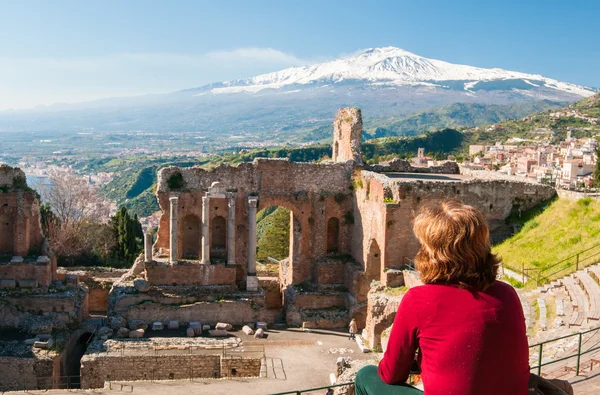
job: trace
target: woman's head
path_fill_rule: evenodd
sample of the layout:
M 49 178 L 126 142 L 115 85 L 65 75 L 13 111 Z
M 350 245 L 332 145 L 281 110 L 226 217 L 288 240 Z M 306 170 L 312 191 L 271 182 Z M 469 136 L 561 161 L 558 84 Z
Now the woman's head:
M 483 290 L 492 284 L 495 280 L 500 262 L 498 258 L 491 253 L 491 245 L 489 239 L 489 230 L 485 219 L 480 211 L 457 200 L 450 200 L 438 204 L 424 206 L 415 218 L 413 229 L 416 236 L 421 243 L 421 247 L 416 257 L 417 269 L 421 276 L 422 283 L 457 284 L 464 287 L 472 287 Z

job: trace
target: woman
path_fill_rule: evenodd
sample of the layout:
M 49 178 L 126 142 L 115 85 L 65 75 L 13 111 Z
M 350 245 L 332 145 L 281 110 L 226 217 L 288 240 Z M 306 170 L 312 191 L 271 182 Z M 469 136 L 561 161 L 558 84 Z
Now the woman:
M 424 394 L 419 390 L 405 384 L 418 347 L 425 395 L 527 395 L 529 378 L 528 347 L 523 309 L 513 287 L 495 280 L 500 262 L 491 252 L 488 225 L 479 210 L 455 200 L 423 208 L 414 221 L 414 233 L 422 245 L 416 257 L 416 267 L 425 285 L 411 288 L 404 296 L 398 310 L 385 354 L 378 367 L 368 366 L 359 371 L 356 378 L 356 395 Z

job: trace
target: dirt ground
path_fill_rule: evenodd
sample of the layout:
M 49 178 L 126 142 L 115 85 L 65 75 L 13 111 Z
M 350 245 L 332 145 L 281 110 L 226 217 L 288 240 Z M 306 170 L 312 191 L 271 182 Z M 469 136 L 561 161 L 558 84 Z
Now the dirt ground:
M 264 344 L 267 366 L 267 378 L 233 379 L 199 379 L 187 381 L 131 382 L 111 383 L 112 389 L 107 388 L 87 391 L 77 390 L 28 391 L 28 393 L 40 393 L 63 395 L 78 393 L 109 394 L 132 392 L 147 395 L 166 395 L 209 394 L 263 395 L 324 386 L 329 385 L 329 375 L 335 372 L 337 359 L 342 356 L 352 359 L 374 359 L 375 355 L 362 353 L 355 342 L 349 340 L 346 332 L 323 330 L 315 330 L 311 332 L 303 332 L 299 329 L 289 329 L 285 330 L 268 330 L 268 339 L 255 339 L 240 332 L 234 333 L 250 345 Z M 325 390 L 314 392 L 314 394 L 325 394 Z

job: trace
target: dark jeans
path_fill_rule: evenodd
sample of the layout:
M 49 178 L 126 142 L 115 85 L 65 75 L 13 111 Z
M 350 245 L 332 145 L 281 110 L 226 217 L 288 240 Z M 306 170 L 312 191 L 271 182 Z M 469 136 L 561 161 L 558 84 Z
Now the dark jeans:
M 424 395 L 423 391 L 406 384 L 404 385 L 389 385 L 382 381 L 378 374 L 377 366 L 371 365 L 367 365 L 358 371 L 355 380 L 355 395 Z

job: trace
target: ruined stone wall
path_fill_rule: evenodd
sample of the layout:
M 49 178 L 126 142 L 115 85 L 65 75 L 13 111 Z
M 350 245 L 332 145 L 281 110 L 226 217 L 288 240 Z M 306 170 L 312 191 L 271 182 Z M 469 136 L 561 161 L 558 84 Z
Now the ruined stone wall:
M 358 164 L 362 164 L 362 153 L 361 149 L 362 131 L 362 120 L 361 109 L 354 107 L 341 108 L 338 112 L 334 121 L 334 129 L 332 157 L 335 162 L 353 161 Z
M 22 262 L 0 262 L 0 279 L 5 280 L 15 280 L 15 286 L 27 287 L 29 288 L 44 287 L 48 287 L 53 279 L 54 269 L 56 263 L 51 260 L 44 260 L 39 262 L 27 260 Z M 25 281 L 21 283 L 21 279 Z
M 397 296 L 393 296 L 383 292 L 383 287 L 375 288 L 369 293 L 368 300 L 366 325 L 362 333 L 362 335 L 372 349 L 381 349 L 381 336 L 382 332 L 393 324 L 396 314 L 403 295 Z
M 370 284 L 373 281 L 380 281 L 387 257 L 386 233 L 387 229 L 388 213 L 385 201 L 385 192 L 382 183 L 368 176 L 369 172 L 357 171 L 354 177 L 355 207 L 353 229 L 352 255 L 357 262 L 363 266 L 366 275 L 363 280 Z M 355 295 L 360 303 L 366 301 L 366 293 Z
M 296 233 L 295 243 L 291 252 L 292 258 L 291 269 L 284 280 L 289 283 L 299 283 L 311 278 L 315 260 L 326 255 L 327 222 L 334 216 L 340 220 L 340 253 L 349 252 L 351 231 L 349 227 L 342 225 L 344 215 L 352 210 L 351 183 L 352 163 L 319 164 L 311 163 L 292 163 L 287 160 L 258 159 L 251 163 L 244 163 L 235 167 L 221 166 L 209 171 L 197 167 L 181 169 L 173 167 L 162 169 L 159 174 L 157 198 L 163 212 L 154 249 L 165 257 L 169 247 L 169 197 L 173 194 L 179 195 L 179 211 L 180 231 L 186 232 L 181 227 L 184 218 L 189 215 L 202 216 L 202 197 L 213 182 L 219 181 L 227 191 L 237 193 L 235 214 L 237 282 L 241 283 L 247 272 L 248 226 L 248 196 L 258 196 L 258 211 L 270 206 L 282 206 L 291 210 L 296 228 L 291 237 Z M 226 204 L 225 199 L 211 199 L 211 219 L 216 215 L 222 215 L 227 221 Z M 168 181 L 172 175 L 178 173 L 182 174 L 185 186 L 180 191 L 169 191 Z M 186 237 L 180 233 L 179 239 Z
M 202 265 L 197 263 L 187 262 L 179 262 L 175 267 L 165 262 L 147 262 L 145 266 L 146 268 L 145 274 L 147 279 L 151 284 L 158 285 L 230 285 L 234 286 L 236 281 L 236 269 L 233 267 L 229 267 L 222 265 Z
M 217 378 L 221 376 L 220 355 L 158 355 L 112 356 L 99 354 L 84 355 L 81 361 L 81 389 L 103 388 L 105 381 L 175 380 L 184 380 L 192 378 Z
M 46 329 L 63 329 L 75 321 L 83 322 L 88 317 L 88 296 L 87 289 L 81 288 L 74 288 L 65 291 L 52 293 L 43 293 L 37 290 L 22 292 L 18 290 L 3 292 L 0 298 L 0 327 L 18 327 L 28 332 L 34 333 L 46 333 Z
M 39 201 L 36 195 L 32 192 L 21 190 L 10 190 L 4 193 L 0 188 L 0 255 L 32 256 L 47 255 L 43 245 L 44 239 L 41 228 L 39 209 Z
M 2 164 L 0 164 L 0 187 L 8 187 L 12 188 L 14 187 L 18 187 L 24 183 L 26 179 L 25 173 L 20 169 L 15 167 L 15 168 Z
M 387 164 L 383 165 L 379 164 L 364 167 L 368 170 L 376 172 L 393 172 L 416 173 L 443 174 L 460 174 L 460 169 L 457 163 L 450 161 L 438 166 L 424 167 L 416 166 L 412 166 L 409 161 L 396 158 L 392 160 Z
M 29 390 L 46 389 L 56 387 L 61 369 L 55 369 L 60 366 L 59 357 L 38 358 L 0 357 L 0 391 L 22 391 L 25 389 Z
M 184 324 L 195 321 L 213 325 L 219 322 L 227 322 L 237 326 L 252 322 L 262 321 L 274 324 L 276 315 L 281 314 L 280 308 L 268 309 L 263 295 L 241 294 L 237 295 L 215 289 L 211 294 L 201 298 L 197 296 L 186 296 L 185 293 L 157 296 L 159 295 L 141 294 L 122 295 L 110 310 L 110 315 L 120 315 L 128 320 L 142 320 L 149 323 L 157 321 L 165 322 L 171 320 L 177 320 Z M 234 298 L 230 300 L 220 300 L 225 296 Z
M 492 240 L 496 235 L 506 233 L 505 218 L 517 209 L 526 210 L 544 201 L 551 199 L 556 193 L 553 188 L 541 184 L 518 183 L 501 180 L 489 180 L 468 179 L 451 182 L 404 181 L 392 180 L 381 174 L 363 171 L 362 177 L 370 180 L 371 189 L 382 190 L 389 203 L 384 204 L 385 215 L 381 215 L 381 221 L 376 221 L 362 225 L 364 233 L 385 233 L 383 257 L 383 269 L 388 268 L 396 269 L 401 268 L 407 258 L 412 259 L 418 251 L 419 245 L 412 231 L 412 221 L 415 214 L 423 204 L 432 203 L 450 199 L 458 199 L 481 210 L 488 222 Z M 360 204 L 360 195 L 356 194 L 360 212 L 370 212 L 364 209 L 367 203 Z M 370 231 L 364 226 L 377 228 Z M 363 239 L 363 249 L 367 242 Z M 358 259 L 362 256 L 358 254 L 354 257 Z

